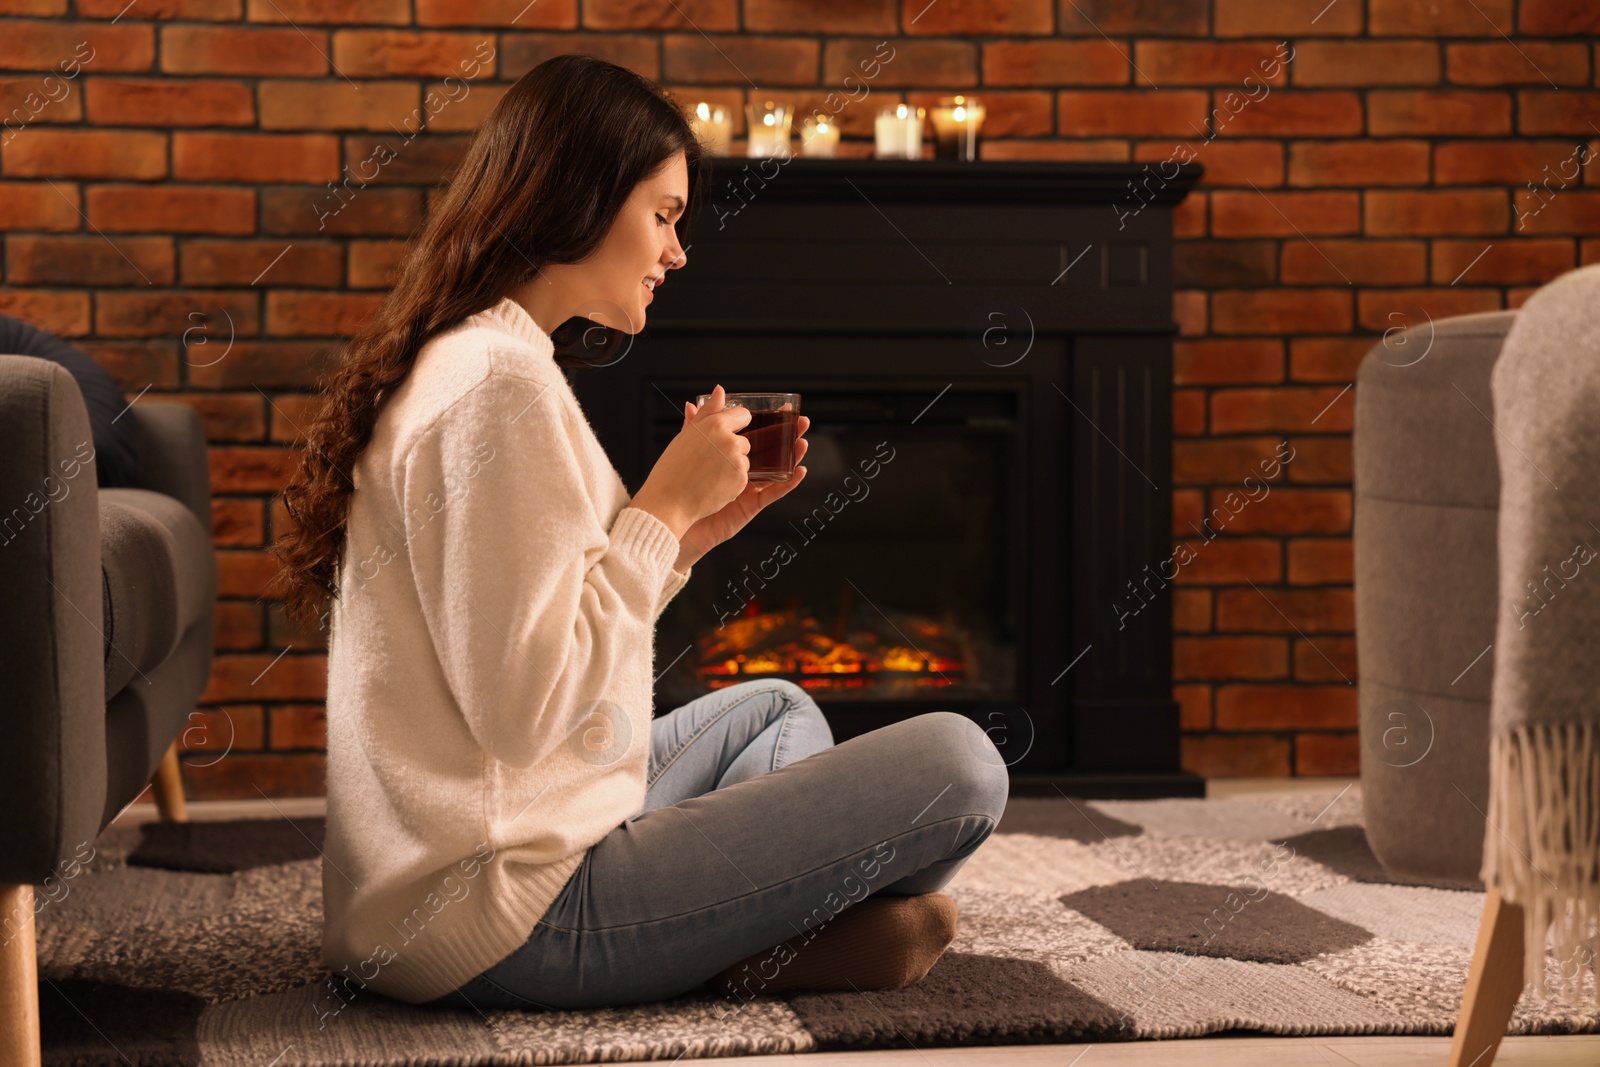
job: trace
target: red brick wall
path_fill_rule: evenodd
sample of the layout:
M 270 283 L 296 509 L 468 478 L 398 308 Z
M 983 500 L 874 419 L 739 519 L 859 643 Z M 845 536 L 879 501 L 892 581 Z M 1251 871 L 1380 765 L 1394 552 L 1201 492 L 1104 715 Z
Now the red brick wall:
M 1243 508 L 1184 571 L 1176 601 L 1176 695 L 1183 705 L 1186 765 L 1205 774 L 1345 774 L 1357 768 L 1350 546 L 1350 384 L 1358 358 L 1388 327 L 1518 304 L 1535 285 L 1600 255 L 1600 170 L 1572 175 L 1575 148 L 1600 141 L 1595 45 L 1600 9 L 1590 0 L 904 0 L 479 0 L 77 0 L 0 0 L 0 108 L 13 119 L 0 137 L 0 226 L 5 246 L 0 308 L 73 339 L 109 368 L 129 392 L 194 404 L 209 428 L 221 579 L 216 668 L 188 741 L 187 771 L 194 796 L 315 795 L 322 785 L 324 655 L 257 597 L 271 566 L 264 548 L 282 515 L 269 498 L 287 473 L 308 386 L 334 340 L 369 315 L 434 183 L 503 86 L 549 54 L 588 49 L 680 88 L 683 96 L 739 102 L 765 88 L 790 91 L 803 112 L 821 106 L 886 38 L 896 49 L 864 100 L 843 110 L 846 154 L 868 155 L 876 104 L 976 89 L 990 108 L 983 157 L 1159 161 L 1188 152 L 1208 169 L 1202 187 L 1178 210 L 1175 536 L 1180 539 L 1286 437 L 1296 453 L 1267 498 Z M 380 140 L 399 147 L 364 188 L 374 148 Z M 353 174 L 342 208 L 328 188 Z

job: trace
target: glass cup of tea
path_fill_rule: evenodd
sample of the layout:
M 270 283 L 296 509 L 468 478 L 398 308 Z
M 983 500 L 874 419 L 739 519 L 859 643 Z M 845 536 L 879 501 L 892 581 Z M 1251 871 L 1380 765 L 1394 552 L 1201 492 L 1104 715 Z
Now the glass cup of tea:
M 751 410 L 751 420 L 739 433 L 750 441 L 748 480 L 753 481 L 789 481 L 794 475 L 798 419 L 800 412 L 800 394 L 789 392 L 725 392 L 725 404 L 730 407 L 741 406 Z M 703 407 L 711 397 L 709 393 L 696 396 L 696 409 Z

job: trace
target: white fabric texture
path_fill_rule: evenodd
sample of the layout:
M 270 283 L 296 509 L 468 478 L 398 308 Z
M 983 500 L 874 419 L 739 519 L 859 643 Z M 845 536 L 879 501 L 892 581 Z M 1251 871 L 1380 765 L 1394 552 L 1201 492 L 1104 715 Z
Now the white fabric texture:
M 327 829 L 322 876 L 325 917 L 323 959 L 353 995 L 366 987 L 417 1004 L 449 992 L 509 955 L 525 941 L 593 844 L 644 806 L 653 700 L 654 624 L 690 576 L 674 568 L 680 543 L 660 519 L 635 507 L 553 357 L 552 341 L 521 305 L 507 298 L 428 340 L 407 376 L 381 406 L 372 442 L 359 459 L 329 640 L 327 702 Z

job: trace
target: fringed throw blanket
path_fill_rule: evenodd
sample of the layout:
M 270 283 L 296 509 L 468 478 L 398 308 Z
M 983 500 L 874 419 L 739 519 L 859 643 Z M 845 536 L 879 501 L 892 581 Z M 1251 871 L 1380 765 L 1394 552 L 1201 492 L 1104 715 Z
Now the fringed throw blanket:
M 1500 481 L 1498 584 L 1502 605 L 1494 652 L 1490 750 L 1490 797 L 1482 874 L 1486 885 L 1525 910 L 1525 971 L 1541 994 L 1545 988 L 1544 952 L 1547 937 L 1573 990 L 1586 972 L 1594 975 L 1600 910 L 1600 268 L 1599 264 L 1569 272 L 1531 295 L 1505 338 L 1492 383 Z

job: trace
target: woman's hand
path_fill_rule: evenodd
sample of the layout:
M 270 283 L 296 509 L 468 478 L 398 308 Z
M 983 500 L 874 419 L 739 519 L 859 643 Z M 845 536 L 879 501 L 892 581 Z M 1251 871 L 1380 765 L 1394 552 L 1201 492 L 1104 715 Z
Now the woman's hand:
M 796 466 L 793 477 L 785 482 L 768 482 L 750 481 L 738 496 L 718 511 L 702 518 L 690 526 L 680 538 L 680 553 L 675 565 L 680 572 L 685 572 L 712 548 L 729 539 L 740 530 L 762 509 L 790 492 L 804 480 L 807 469 L 798 463 L 808 450 L 808 443 L 803 436 L 809 427 L 809 417 L 802 415 L 797 418 Z M 685 423 L 693 419 L 697 410 L 694 402 L 685 402 Z

